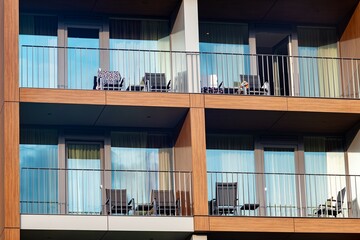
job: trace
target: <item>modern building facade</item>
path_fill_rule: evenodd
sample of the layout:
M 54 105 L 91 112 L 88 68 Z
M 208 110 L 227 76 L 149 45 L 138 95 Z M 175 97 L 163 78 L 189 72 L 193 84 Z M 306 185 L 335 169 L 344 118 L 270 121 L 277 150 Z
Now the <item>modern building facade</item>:
M 358 0 L 255 0 L 251 1 L 211 0 L 80 0 L 76 1 L 0 0 L 0 215 L 0 240 L 50 239 L 165 239 L 193 240 L 240 239 L 360 239 L 360 134 L 360 71 L 360 6 Z

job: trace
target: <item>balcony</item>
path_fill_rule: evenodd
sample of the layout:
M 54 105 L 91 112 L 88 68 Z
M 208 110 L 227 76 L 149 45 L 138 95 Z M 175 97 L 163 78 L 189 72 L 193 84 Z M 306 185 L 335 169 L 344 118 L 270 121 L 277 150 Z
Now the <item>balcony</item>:
M 102 89 L 120 91 L 171 92 L 180 93 L 199 93 L 229 95 L 259 95 L 326 98 L 359 98 L 360 79 L 359 68 L 360 59 L 341 58 L 288 56 L 284 55 L 248 54 L 168 51 L 146 50 L 114 49 L 70 47 L 56 47 L 24 45 L 20 49 L 20 87 L 33 88 L 83 89 L 81 90 Z M 109 87 L 103 82 L 97 81 L 98 70 L 101 66 L 99 58 L 106 59 L 107 67 L 102 70 L 110 70 L 118 73 L 123 81 L 119 81 Z
M 318 174 L 264 173 L 242 172 L 223 172 L 207 171 L 208 181 L 209 215 L 218 216 L 246 216 L 259 217 L 326 218 L 359 218 L 359 207 L 358 203 L 360 176 L 354 175 Z
M 103 215 L 110 216 L 144 216 L 188 217 L 192 216 L 191 172 L 174 171 L 128 170 L 124 171 L 120 170 L 81 169 L 77 168 L 69 169 L 49 168 L 21 168 L 21 201 L 20 203 L 22 215 L 54 215 L 99 216 Z

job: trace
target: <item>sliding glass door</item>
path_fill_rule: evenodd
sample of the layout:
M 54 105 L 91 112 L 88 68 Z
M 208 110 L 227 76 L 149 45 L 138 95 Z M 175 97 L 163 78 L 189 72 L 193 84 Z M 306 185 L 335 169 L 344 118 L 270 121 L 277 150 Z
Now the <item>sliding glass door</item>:
M 102 191 L 101 191 L 103 176 L 102 172 L 101 145 L 100 143 L 68 143 L 67 146 L 67 192 L 66 190 L 68 213 L 73 214 L 100 214 L 102 203 Z
M 295 148 L 266 147 L 264 150 L 264 163 L 265 181 L 265 185 L 266 213 L 267 216 L 297 216 L 297 201 L 295 169 Z

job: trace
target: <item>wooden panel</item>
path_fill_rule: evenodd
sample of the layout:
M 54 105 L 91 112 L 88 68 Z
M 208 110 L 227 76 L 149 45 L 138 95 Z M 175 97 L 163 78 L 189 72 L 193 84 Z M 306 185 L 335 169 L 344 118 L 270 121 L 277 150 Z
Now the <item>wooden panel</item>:
M 3 12 L 4 6 L 4 0 L 0 0 L 0 106 L 2 107 L 4 100 L 4 17 L 4 10 Z
M 294 232 L 294 226 L 293 219 L 289 218 L 271 218 L 249 217 L 209 217 L 210 231 L 231 232 L 235 232 L 239 231 L 246 232 Z
M 205 114 L 203 108 L 190 108 L 191 132 L 192 154 L 193 178 L 193 206 L 195 216 L 201 216 L 208 215 L 207 188 L 206 162 L 206 151 L 205 128 Z
M 170 107 L 189 107 L 189 94 L 164 93 L 137 92 L 118 92 L 106 91 L 106 104 L 111 105 L 135 106 L 149 106 Z
M 3 109 L 1 109 L 0 112 L 0 232 L 2 232 L 2 231 L 5 226 L 5 220 L 4 201 L 5 201 L 4 196 L 4 159 L 4 144 L 3 146 L 4 140 L 4 114 Z
M 205 107 L 208 108 L 229 109 L 252 110 L 266 110 L 283 111 L 287 109 L 287 97 L 272 97 L 268 96 L 264 97 L 260 96 L 243 96 L 209 95 L 205 95 Z
M 360 107 L 357 100 L 339 99 L 325 99 L 305 98 L 288 98 L 288 111 L 313 112 L 318 112 L 341 113 L 360 113 Z
M 341 57 L 346 57 L 359 58 L 360 56 L 360 4 L 358 4 L 358 5 L 346 28 L 341 37 L 340 42 L 340 53 Z
M 330 219 L 308 218 L 310 219 L 302 218 L 295 218 L 294 221 L 295 228 L 295 232 L 302 233 L 360 233 L 360 219 Z
M 205 216 L 195 216 L 194 219 L 194 228 L 195 232 L 203 232 L 208 231 L 210 230 L 209 225 L 209 217 Z
M 191 94 L 190 97 L 190 107 L 197 107 L 204 108 L 205 103 L 204 100 L 204 94 Z
M 20 101 L 23 102 L 49 103 L 57 103 L 80 104 L 84 104 L 105 105 L 105 91 L 85 90 L 75 90 L 53 89 L 44 89 L 24 88 L 20 88 Z
M 190 118 L 190 114 L 188 113 L 175 143 L 174 152 L 175 170 L 178 171 L 192 171 L 192 162 L 191 141 L 191 135 Z
M 4 175 L 6 176 L 4 180 L 4 193 L 6 197 L 4 202 L 5 222 L 5 227 L 10 227 L 15 228 L 20 227 L 20 211 L 19 207 L 20 197 L 20 186 L 19 165 L 20 164 L 19 157 L 19 103 L 11 102 L 6 102 L 4 105 L 4 157 L 5 160 L 4 165 Z
M 0 9 L 0 11 L 4 11 L 4 20 L 3 24 L 4 28 L 4 73 L 4 97 L 5 101 L 19 101 L 19 59 L 18 55 L 19 49 L 18 41 L 19 19 L 19 0 L 3 0 L 4 4 L 3 9 Z
M 3 235 L 3 239 L 1 240 L 20 240 L 20 229 L 6 229 L 5 227 Z

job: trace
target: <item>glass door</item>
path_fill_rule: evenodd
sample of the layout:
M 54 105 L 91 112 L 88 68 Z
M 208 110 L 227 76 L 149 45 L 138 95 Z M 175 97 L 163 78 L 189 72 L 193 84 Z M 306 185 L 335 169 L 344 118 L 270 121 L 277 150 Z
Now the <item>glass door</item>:
M 98 28 L 90 28 L 68 27 L 67 30 L 67 77 L 68 79 L 67 84 L 68 88 L 73 89 L 93 89 L 93 83 L 94 85 L 93 77 L 97 75 L 98 68 L 100 67 L 100 49 L 99 51 L 100 43 L 99 35 L 100 29 Z
M 66 186 L 67 190 L 66 193 L 67 197 L 67 212 L 71 214 L 100 214 L 102 209 L 102 190 L 101 192 L 103 177 L 102 171 L 101 144 L 99 143 L 67 143 L 67 147 L 66 152 L 67 160 L 66 164 L 67 168 L 67 182 Z
M 297 201 L 295 169 L 295 148 L 266 147 L 264 150 L 264 162 L 265 184 L 266 214 L 268 216 L 286 216 L 288 217 L 297 216 Z

